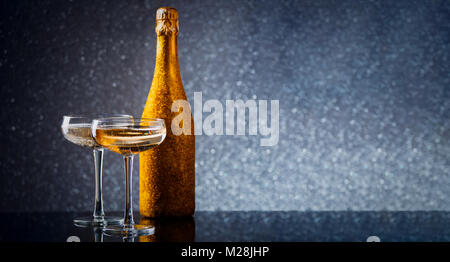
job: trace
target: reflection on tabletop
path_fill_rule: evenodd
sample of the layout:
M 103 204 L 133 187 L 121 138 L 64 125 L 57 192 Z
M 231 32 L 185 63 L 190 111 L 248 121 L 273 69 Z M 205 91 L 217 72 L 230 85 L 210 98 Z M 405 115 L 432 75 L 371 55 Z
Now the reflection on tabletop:
M 347 241 L 364 242 L 371 236 L 377 236 L 382 242 L 393 241 L 450 241 L 450 212 L 440 211 L 403 211 L 399 212 L 387 211 L 293 211 L 286 212 L 268 211 L 253 211 L 249 212 L 239 211 L 197 211 L 193 217 L 178 218 L 142 219 L 136 213 L 136 220 L 143 224 L 155 226 L 155 233 L 149 236 L 137 237 L 125 241 L 146 242 L 197 242 L 272 241 Z M 70 236 L 75 236 L 82 242 L 123 242 L 123 238 L 103 235 L 98 229 L 90 227 L 86 228 L 73 226 L 72 217 L 87 213 L 52 212 L 46 213 L 40 213 L 2 213 L 0 217 L 0 241 L 51 242 L 66 242 Z M 120 212 L 111 213 L 120 216 Z

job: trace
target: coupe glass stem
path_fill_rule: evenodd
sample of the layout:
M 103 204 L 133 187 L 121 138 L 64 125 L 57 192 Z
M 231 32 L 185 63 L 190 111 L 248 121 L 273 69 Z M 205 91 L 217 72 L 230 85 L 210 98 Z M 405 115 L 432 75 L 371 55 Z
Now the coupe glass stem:
M 124 156 L 125 167 L 126 183 L 126 205 L 124 221 L 124 226 L 127 227 L 133 227 L 134 223 L 133 214 L 132 191 L 132 177 L 133 159 L 133 155 L 126 155 L 128 156 Z
M 102 148 L 95 148 L 93 151 L 95 170 L 95 204 L 94 209 L 93 216 L 95 220 L 103 220 L 104 218 L 103 202 L 102 185 L 102 177 L 103 161 L 103 157 L 104 149 Z

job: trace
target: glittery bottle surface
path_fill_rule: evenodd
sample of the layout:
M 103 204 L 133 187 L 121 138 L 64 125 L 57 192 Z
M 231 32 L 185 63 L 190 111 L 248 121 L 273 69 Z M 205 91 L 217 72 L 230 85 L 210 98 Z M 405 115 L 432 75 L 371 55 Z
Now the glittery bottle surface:
M 182 84 L 178 61 L 177 43 L 178 25 L 178 13 L 174 8 L 158 8 L 156 21 L 157 47 L 155 70 L 152 85 L 142 117 L 155 118 L 161 118 L 165 120 L 167 128 L 167 135 L 164 142 L 157 148 L 140 154 L 140 215 L 147 217 L 170 216 L 180 216 L 193 215 L 195 208 L 195 143 L 193 118 L 191 113 L 191 135 L 174 135 L 170 127 L 173 119 L 179 113 L 171 111 L 172 103 L 177 100 L 188 100 Z

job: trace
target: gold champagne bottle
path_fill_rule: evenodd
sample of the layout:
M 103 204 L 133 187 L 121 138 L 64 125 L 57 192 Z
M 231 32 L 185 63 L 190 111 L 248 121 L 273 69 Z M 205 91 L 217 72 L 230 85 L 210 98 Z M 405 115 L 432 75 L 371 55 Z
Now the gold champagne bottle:
M 143 113 L 142 117 L 149 118 L 161 118 L 165 120 L 167 128 L 167 134 L 164 142 L 158 147 L 140 154 L 140 196 L 139 200 L 140 214 L 145 217 L 174 216 L 184 216 L 193 215 L 195 208 L 195 147 L 194 124 L 190 108 L 183 108 L 179 111 L 189 110 L 190 120 L 190 136 L 185 133 L 178 135 L 173 134 L 171 129 L 172 121 L 180 112 L 172 112 L 172 105 L 174 101 L 181 100 L 188 101 L 183 87 L 179 68 L 177 40 L 178 30 L 178 13 L 176 9 L 169 7 L 162 7 L 157 10 L 156 17 L 156 24 L 157 44 L 155 70 L 151 87 Z M 188 124 L 181 121 L 180 126 Z

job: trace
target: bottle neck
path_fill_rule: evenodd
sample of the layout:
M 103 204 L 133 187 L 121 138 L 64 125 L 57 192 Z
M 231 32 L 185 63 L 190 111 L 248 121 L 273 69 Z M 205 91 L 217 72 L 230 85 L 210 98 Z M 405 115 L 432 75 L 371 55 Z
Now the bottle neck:
M 155 72 L 154 76 L 161 75 L 167 78 L 172 79 L 181 79 L 180 70 L 179 72 L 178 51 L 177 41 L 178 29 L 178 20 L 162 19 L 164 20 L 157 20 L 156 24 L 155 31 L 157 35 L 157 48 L 156 55 Z
M 168 35 L 161 34 L 157 38 L 156 60 L 155 67 L 155 75 L 156 73 L 160 74 L 171 73 L 171 74 L 179 72 L 178 52 L 177 39 L 176 34 L 166 34 Z

